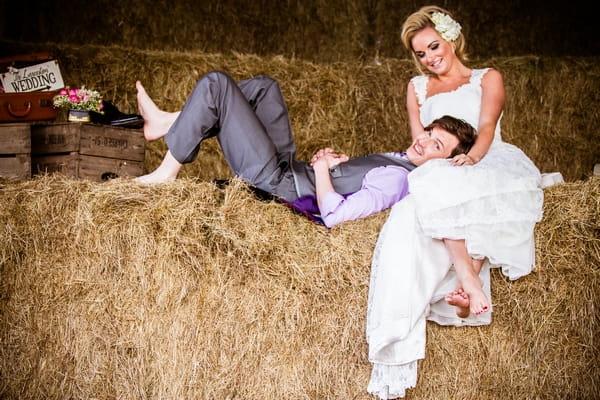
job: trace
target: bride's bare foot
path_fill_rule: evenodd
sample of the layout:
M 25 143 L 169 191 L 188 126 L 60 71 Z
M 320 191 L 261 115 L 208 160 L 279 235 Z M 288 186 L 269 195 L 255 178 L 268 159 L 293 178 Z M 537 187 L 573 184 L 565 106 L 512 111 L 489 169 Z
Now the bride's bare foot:
M 467 318 L 470 314 L 470 303 L 468 295 L 461 289 L 463 288 L 459 288 L 454 291 L 446 295 L 445 299 L 447 303 L 457 308 L 456 315 L 461 318 Z
M 177 177 L 178 173 L 182 166 L 172 155 L 168 150 L 161 164 L 156 170 L 149 174 L 140 176 L 134 179 L 134 181 L 145 184 L 161 183 L 170 182 L 174 181 Z
M 140 81 L 136 81 L 138 108 L 140 113 L 144 119 L 144 135 L 146 140 L 150 141 L 158 139 L 164 136 L 177 118 L 180 112 L 168 112 L 160 110 L 147 93 L 142 85 Z
M 467 278 L 462 284 L 464 290 L 469 298 L 469 307 L 471 312 L 478 315 L 489 310 L 490 305 L 481 285 L 481 280 L 477 278 Z
M 471 311 L 470 305 L 471 305 L 470 299 L 468 294 L 459 286 L 455 291 L 446 295 L 445 299 L 448 304 L 457 307 L 456 315 L 461 318 L 466 318 L 470 315 Z M 473 273 L 478 276 L 481 269 L 485 259 L 472 259 Z M 478 277 L 480 288 L 483 284 L 483 281 Z M 489 306 L 486 305 L 484 310 L 480 312 L 486 312 Z M 487 305 L 487 296 L 485 299 Z

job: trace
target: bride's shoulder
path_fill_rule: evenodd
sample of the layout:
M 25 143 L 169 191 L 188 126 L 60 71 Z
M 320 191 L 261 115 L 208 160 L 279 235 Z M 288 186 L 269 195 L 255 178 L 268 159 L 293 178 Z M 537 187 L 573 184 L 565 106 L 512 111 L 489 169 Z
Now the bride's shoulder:
M 417 75 L 412 78 L 409 82 L 409 91 L 410 89 L 410 85 L 412 85 L 414 92 L 417 96 L 421 105 L 425 99 L 427 95 L 427 89 L 428 75 Z
M 422 85 L 427 83 L 429 76 L 427 75 L 416 75 L 411 78 L 409 82 L 416 86 Z
M 482 78 L 490 76 L 493 78 L 501 77 L 502 75 L 500 71 L 492 67 L 487 67 L 489 68 L 473 69 L 472 72 L 472 76 L 474 77 L 478 77 Z
M 484 68 L 482 69 L 474 69 L 472 73 L 472 79 L 471 77 L 472 82 L 477 82 L 482 85 L 488 86 L 489 85 L 499 85 L 497 84 L 503 85 L 503 78 L 501 73 L 499 70 L 492 68 Z

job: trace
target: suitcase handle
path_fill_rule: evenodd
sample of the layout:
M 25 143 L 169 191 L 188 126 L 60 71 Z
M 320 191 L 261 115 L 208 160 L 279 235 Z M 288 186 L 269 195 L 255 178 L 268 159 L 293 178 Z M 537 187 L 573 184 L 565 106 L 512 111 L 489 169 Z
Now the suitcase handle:
M 24 117 L 30 113 L 31 109 L 31 102 L 28 102 L 26 108 L 22 110 L 14 110 L 11 103 L 8 103 L 8 110 L 11 115 L 15 117 Z

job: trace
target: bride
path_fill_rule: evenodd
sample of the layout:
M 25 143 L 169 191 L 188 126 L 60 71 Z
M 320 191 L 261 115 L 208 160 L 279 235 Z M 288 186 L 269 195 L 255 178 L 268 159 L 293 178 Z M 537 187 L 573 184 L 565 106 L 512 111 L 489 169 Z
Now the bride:
M 500 125 L 505 96 L 503 77 L 499 71 L 491 68 L 473 69 L 466 65 L 465 39 L 460 26 L 445 9 L 434 6 L 426 6 L 409 16 L 403 25 L 402 38 L 421 74 L 411 79 L 407 89 L 407 107 L 412 135 L 438 116 L 448 114 L 465 120 L 477 128 L 478 136 L 470 152 L 450 160 L 431 160 L 409 174 L 410 195 L 394 206 L 380 234 L 373 257 L 368 305 L 366 334 L 369 347 L 369 360 L 374 364 L 368 391 L 384 399 L 404 397 L 406 389 L 415 387 L 417 378 L 417 360 L 424 358 L 426 319 L 445 325 L 481 325 L 491 323 L 491 306 L 489 280 L 489 266 L 501 267 L 503 274 L 512 280 L 530 273 L 534 266 L 534 225 L 541 219 L 543 200 L 540 172 L 530 159 L 517 147 L 502 141 Z

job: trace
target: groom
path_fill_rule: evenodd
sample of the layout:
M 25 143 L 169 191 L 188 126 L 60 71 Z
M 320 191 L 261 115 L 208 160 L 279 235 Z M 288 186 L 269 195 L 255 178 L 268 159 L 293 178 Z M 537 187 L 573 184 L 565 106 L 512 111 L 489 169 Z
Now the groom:
M 329 228 L 344 221 L 362 218 L 390 207 L 408 194 L 407 176 L 412 169 L 433 158 L 447 158 L 467 152 L 475 141 L 475 129 L 465 121 L 446 116 L 432 122 L 405 152 L 384 153 L 352 158 L 328 148 L 319 150 L 309 162 L 295 160 L 296 149 L 286 105 L 277 82 L 268 76 L 259 76 L 236 83 L 228 74 L 217 71 L 206 74 L 200 79 L 180 112 L 167 112 L 160 110 L 148 95 L 140 82 L 136 82 L 139 110 L 145 121 L 144 132 L 146 139 L 154 140 L 164 136 L 169 149 L 159 167 L 151 173 L 135 179 L 142 183 L 156 183 L 174 180 L 183 164 L 194 161 L 198 155 L 201 141 L 216 136 L 231 171 L 246 182 L 273 195 L 303 212 L 317 216 Z

